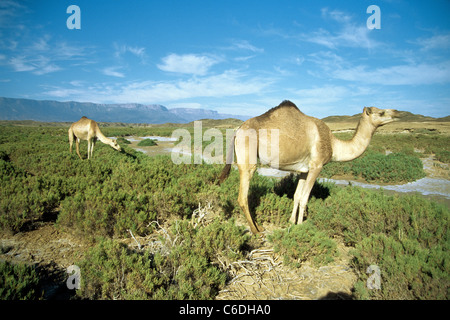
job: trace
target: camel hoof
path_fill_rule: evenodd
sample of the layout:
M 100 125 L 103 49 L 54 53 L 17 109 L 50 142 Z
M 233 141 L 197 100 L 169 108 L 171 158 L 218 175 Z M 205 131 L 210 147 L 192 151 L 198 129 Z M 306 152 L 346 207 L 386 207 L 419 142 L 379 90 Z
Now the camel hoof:
M 251 232 L 256 235 L 261 233 L 265 231 L 265 228 L 261 227 L 263 226 L 256 225 L 251 227 Z

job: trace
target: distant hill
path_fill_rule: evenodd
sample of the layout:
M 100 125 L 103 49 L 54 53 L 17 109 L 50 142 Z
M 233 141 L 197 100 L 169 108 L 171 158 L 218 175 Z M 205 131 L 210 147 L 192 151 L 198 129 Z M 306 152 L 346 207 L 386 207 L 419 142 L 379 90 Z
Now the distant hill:
M 420 122 L 429 121 L 446 122 L 450 121 L 450 116 L 445 117 L 441 118 L 435 118 L 418 114 L 414 114 L 410 112 L 404 111 L 400 111 L 400 115 L 399 120 L 403 122 Z M 362 114 L 356 114 L 352 116 L 331 116 L 321 119 L 325 122 L 331 123 L 348 122 L 358 122 Z
M 183 108 L 168 109 L 164 106 L 156 104 L 146 105 L 133 103 L 125 104 L 101 104 L 69 101 L 71 102 L 63 102 L 47 100 L 41 100 L 21 99 L 0 97 L 0 120 L 29 120 L 49 122 L 71 122 L 79 120 L 83 116 L 89 117 L 99 122 L 147 123 L 157 124 L 164 123 L 185 123 L 205 118 L 216 119 L 236 118 L 242 120 L 250 118 L 245 116 L 225 114 L 221 114 L 214 110 Z

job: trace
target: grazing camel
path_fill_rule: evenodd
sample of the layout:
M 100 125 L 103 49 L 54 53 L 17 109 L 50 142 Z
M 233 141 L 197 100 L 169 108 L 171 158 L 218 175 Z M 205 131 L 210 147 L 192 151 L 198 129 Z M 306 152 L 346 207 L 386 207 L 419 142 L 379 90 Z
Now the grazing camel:
M 80 120 L 72 124 L 68 131 L 69 137 L 70 149 L 70 153 L 72 153 L 73 140 L 76 139 L 76 151 L 81 160 L 82 160 L 79 150 L 79 146 L 80 140 L 88 140 L 88 159 L 92 158 L 94 146 L 97 139 L 104 143 L 109 145 L 116 150 L 121 151 L 121 147 L 117 144 L 116 140 L 109 139 L 103 135 L 96 121 L 86 118 L 88 117 L 83 116 Z
M 311 190 L 323 166 L 330 161 L 347 161 L 352 160 L 360 156 L 368 146 L 377 127 L 393 121 L 399 116 L 398 111 L 390 109 L 383 110 L 373 107 L 365 107 L 353 138 L 347 141 L 340 140 L 334 136 L 329 128 L 323 121 L 306 115 L 299 110 L 295 104 L 289 101 L 283 101 L 280 105 L 259 116 L 247 120 L 236 131 L 227 156 L 227 162 L 218 181 L 223 182 L 229 174 L 234 150 L 240 177 L 240 185 L 238 201 L 254 234 L 261 232 L 265 229 L 256 224 L 249 211 L 248 200 L 248 191 L 251 178 L 256 169 L 257 158 L 264 164 L 268 164 L 273 168 L 302 173 L 294 195 L 294 205 L 290 221 L 295 224 L 303 222 L 303 217 Z M 272 137 L 278 140 L 278 149 L 273 147 Z M 249 132 L 255 132 L 256 136 L 252 144 Z M 274 152 L 266 152 L 269 144 Z M 297 220 L 297 210 L 299 212 Z M 250 142 L 246 143 L 247 138 Z

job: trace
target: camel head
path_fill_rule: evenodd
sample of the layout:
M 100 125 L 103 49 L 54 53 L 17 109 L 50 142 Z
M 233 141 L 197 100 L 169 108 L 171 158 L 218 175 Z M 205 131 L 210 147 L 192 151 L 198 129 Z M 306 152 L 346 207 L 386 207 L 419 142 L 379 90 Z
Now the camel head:
M 378 127 L 394 121 L 396 121 L 400 114 L 397 110 L 391 109 L 379 109 L 375 107 L 365 107 L 363 111 L 362 117 L 366 119 L 373 125 L 376 127 Z
M 121 147 L 119 145 L 116 140 L 112 140 L 111 144 L 110 145 L 111 147 L 118 151 L 122 151 Z

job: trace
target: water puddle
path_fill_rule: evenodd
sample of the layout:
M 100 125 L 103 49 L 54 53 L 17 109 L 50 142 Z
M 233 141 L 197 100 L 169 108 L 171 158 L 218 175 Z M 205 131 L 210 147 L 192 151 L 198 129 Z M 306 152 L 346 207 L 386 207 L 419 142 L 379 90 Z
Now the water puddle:
M 154 136 L 127 136 L 123 138 L 130 142 L 131 142 L 130 146 L 137 151 L 138 151 L 151 156 L 162 155 L 170 155 L 174 144 L 178 139 L 170 137 Z M 138 146 L 138 143 L 146 139 L 151 139 L 156 141 L 157 145 L 153 146 Z
M 450 181 L 444 179 L 428 178 L 424 178 L 415 181 L 404 184 L 398 185 L 380 185 L 364 183 L 347 180 L 320 179 L 318 180 L 327 181 L 331 181 L 337 184 L 349 185 L 347 184 L 351 183 L 352 185 L 359 186 L 364 188 L 373 189 L 378 189 L 383 188 L 384 190 L 388 190 L 398 192 L 418 192 L 424 195 L 436 195 L 444 197 L 447 199 L 450 199 Z

